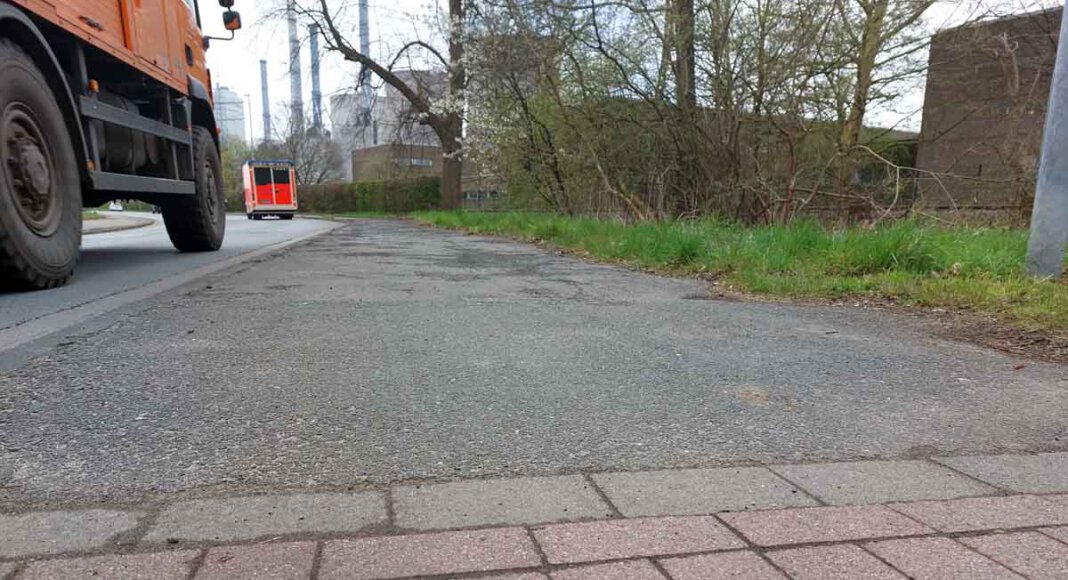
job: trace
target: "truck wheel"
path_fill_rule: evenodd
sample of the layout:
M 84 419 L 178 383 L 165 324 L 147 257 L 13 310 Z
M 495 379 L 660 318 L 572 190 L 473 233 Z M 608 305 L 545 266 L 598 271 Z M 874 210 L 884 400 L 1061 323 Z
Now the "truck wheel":
M 167 232 L 175 248 L 183 252 L 195 252 L 214 251 L 220 249 L 225 234 L 226 216 L 221 164 L 217 148 L 208 130 L 198 126 L 192 130 L 196 195 L 184 196 L 164 204 L 162 213 Z
M 78 259 L 81 239 L 81 190 L 74 150 L 60 109 L 43 75 L 20 48 L 6 40 L 0 40 L 0 286 L 7 285 L 19 289 L 39 289 L 57 287 L 69 280 Z

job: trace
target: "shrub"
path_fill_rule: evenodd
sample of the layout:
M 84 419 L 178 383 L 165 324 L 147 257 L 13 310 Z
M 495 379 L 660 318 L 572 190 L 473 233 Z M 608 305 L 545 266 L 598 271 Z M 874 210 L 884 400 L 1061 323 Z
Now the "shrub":
M 298 199 L 300 211 L 314 213 L 404 213 L 438 208 L 440 199 L 440 177 L 420 177 L 419 178 L 403 179 L 374 182 L 350 182 L 299 186 L 298 191 Z

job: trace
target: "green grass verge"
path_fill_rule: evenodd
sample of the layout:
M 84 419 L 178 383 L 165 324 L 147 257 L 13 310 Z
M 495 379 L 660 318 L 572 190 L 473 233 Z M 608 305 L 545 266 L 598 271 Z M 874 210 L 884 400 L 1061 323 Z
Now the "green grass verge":
M 98 212 L 94 210 L 82 211 L 82 217 L 83 221 L 90 221 L 95 220 L 104 219 L 102 215 Z
M 617 221 L 572 218 L 551 214 L 440 212 L 421 212 L 412 215 L 417 221 L 445 228 L 543 241 L 608 261 L 673 274 L 712 274 L 738 289 L 749 293 L 801 298 L 865 297 L 894 300 L 904 304 L 965 309 L 991 314 L 1029 330 L 1068 331 L 1068 285 L 1065 281 L 1035 280 L 1023 272 L 1028 232 L 1016 229 L 946 228 L 913 221 L 898 221 L 872 229 L 851 228 L 834 232 L 814 222 L 802 221 L 786 226 L 750 227 L 713 220 L 674 222 L 649 222 L 627 225 Z

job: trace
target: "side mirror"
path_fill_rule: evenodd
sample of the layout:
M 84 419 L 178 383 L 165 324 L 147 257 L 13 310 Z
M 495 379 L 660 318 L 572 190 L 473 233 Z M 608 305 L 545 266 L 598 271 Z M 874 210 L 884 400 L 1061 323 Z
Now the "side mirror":
M 231 10 L 227 10 L 223 15 L 223 21 L 225 29 L 232 32 L 239 30 L 242 28 L 241 18 L 238 12 Z
M 219 3 L 221 7 L 228 9 L 232 8 L 234 5 L 234 0 L 219 0 Z

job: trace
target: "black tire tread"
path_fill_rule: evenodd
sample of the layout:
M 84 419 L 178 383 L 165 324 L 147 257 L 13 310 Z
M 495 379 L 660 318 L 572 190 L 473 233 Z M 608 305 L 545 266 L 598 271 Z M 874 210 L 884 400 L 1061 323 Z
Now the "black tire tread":
M 173 245 L 181 252 L 202 252 L 219 250 L 220 245 L 214 241 L 204 225 L 206 219 L 205 210 L 199 201 L 199 194 L 190 199 L 173 202 L 167 207 L 163 207 L 163 215 L 166 228 Z M 193 156 L 198 168 L 203 156 L 213 152 L 217 155 L 214 142 L 208 130 L 196 125 L 193 129 Z
M 67 284 L 72 276 L 72 271 L 57 277 L 49 277 L 35 269 L 19 251 L 13 238 L 4 228 L 0 226 L 0 290 L 41 290 L 55 288 Z M 40 74 L 39 70 L 29 55 L 17 44 L 6 38 L 0 38 L 0 60 L 19 60 Z M 42 76 L 42 83 L 46 82 Z M 73 262 L 77 263 L 77 256 Z

